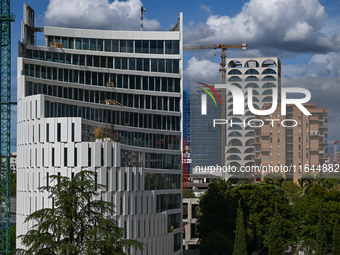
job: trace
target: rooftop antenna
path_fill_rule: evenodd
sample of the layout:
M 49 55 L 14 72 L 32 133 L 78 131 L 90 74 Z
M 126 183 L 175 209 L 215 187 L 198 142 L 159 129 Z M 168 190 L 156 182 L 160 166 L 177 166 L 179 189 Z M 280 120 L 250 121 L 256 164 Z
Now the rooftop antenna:
M 142 4 L 140 11 L 140 31 L 143 31 L 143 19 L 144 13 L 146 10 L 143 6 Z

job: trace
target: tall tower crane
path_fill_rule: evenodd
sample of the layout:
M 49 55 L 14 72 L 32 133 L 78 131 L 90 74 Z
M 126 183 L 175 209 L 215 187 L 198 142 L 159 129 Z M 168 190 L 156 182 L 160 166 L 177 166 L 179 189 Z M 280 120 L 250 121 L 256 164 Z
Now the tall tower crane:
M 10 11 L 10 0 L 0 0 L 0 20 L 1 24 L 0 31 L 0 103 L 0 155 L 1 159 L 0 174 L 0 213 L 1 217 L 0 228 L 0 255 L 7 254 L 10 250 L 10 142 L 11 102 L 11 22 L 14 21 L 14 16 Z
M 220 62 L 221 67 L 219 71 L 222 75 L 222 84 L 226 84 L 226 50 L 230 48 L 241 48 L 244 50 L 248 49 L 247 48 L 247 44 L 245 42 L 241 45 L 228 45 L 224 43 L 219 43 L 221 44 L 212 44 L 198 45 L 184 46 L 183 49 L 186 50 L 210 49 L 222 49 L 221 60 L 221 64 Z M 222 125 L 222 162 L 221 167 L 225 166 L 226 163 L 225 158 L 226 136 L 226 125 Z M 222 89 L 221 94 L 222 92 L 222 114 L 221 119 L 226 119 L 226 89 Z M 222 178 L 225 179 L 224 173 L 222 170 Z

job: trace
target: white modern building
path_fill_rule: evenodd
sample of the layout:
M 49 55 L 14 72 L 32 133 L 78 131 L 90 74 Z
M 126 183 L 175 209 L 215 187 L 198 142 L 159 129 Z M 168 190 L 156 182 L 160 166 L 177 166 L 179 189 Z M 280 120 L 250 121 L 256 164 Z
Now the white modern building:
M 260 58 L 227 58 L 227 83 L 238 87 L 244 92 L 245 96 L 245 116 L 233 115 L 233 98 L 230 90 L 227 96 L 227 112 L 228 120 L 232 119 L 233 123 L 242 123 L 254 118 L 254 115 L 248 110 L 248 101 L 247 88 L 253 88 L 253 105 L 255 109 L 262 109 L 265 103 L 272 103 L 272 87 L 278 88 L 278 100 L 280 100 L 281 82 L 281 64 L 279 58 L 275 57 L 262 57 Z M 233 124 L 231 128 L 228 124 L 227 132 L 226 159 L 226 165 L 235 166 L 240 166 L 253 165 L 255 156 L 254 147 L 254 129 L 246 125 L 246 127 L 242 124 Z
M 116 205 L 116 214 L 112 216 L 117 220 L 119 226 L 127 229 L 127 238 L 136 239 L 146 244 L 144 252 L 131 250 L 131 254 L 151 254 L 155 255 L 182 254 L 182 168 L 181 164 L 182 98 L 182 77 L 183 21 L 181 13 L 177 23 L 170 31 L 108 31 L 54 27 L 34 28 L 34 12 L 29 5 L 25 5 L 22 26 L 22 39 L 19 43 L 18 69 L 17 186 L 17 236 L 24 234 L 30 229 L 31 224 L 24 223 L 25 217 L 36 210 L 54 206 L 47 193 L 38 192 L 38 187 L 49 184 L 49 175 L 59 175 L 71 177 L 83 169 L 96 171 L 100 183 L 106 185 L 106 189 L 101 190 L 101 198 Z M 45 46 L 34 45 L 34 34 L 38 31 L 43 31 L 45 38 Z M 17 248 L 23 247 L 17 240 Z

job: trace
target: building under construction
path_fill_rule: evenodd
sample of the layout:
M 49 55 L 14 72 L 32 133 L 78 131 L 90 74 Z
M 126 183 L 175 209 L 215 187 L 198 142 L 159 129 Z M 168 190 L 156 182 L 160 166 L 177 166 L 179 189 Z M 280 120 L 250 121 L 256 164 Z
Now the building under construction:
M 106 189 L 101 191 L 101 198 L 116 205 L 114 218 L 119 226 L 127 230 L 127 238 L 138 240 L 146 244 L 144 254 L 182 254 L 182 167 L 181 154 L 182 114 L 182 80 L 183 18 L 181 13 L 176 24 L 170 31 L 110 31 L 53 27 L 44 27 L 45 46 L 34 45 L 34 11 L 28 6 L 24 4 L 24 21 L 22 25 L 22 39 L 19 43 L 18 70 L 18 102 L 17 147 L 18 151 L 17 174 L 17 235 L 25 235 L 30 229 L 31 224 L 23 222 L 28 214 L 40 209 L 54 206 L 47 192 L 38 192 L 37 188 L 49 183 L 49 175 L 59 175 L 71 177 L 84 169 L 96 172 L 100 183 L 106 185 Z M 129 253 L 140 255 L 141 251 L 130 250 Z M 23 248 L 18 238 L 16 248 Z

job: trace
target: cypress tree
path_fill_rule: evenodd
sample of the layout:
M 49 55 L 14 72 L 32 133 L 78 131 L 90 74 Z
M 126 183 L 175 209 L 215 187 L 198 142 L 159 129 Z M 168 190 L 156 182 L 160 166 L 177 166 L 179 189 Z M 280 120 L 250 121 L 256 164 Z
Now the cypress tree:
M 338 219 L 336 219 L 336 220 L 333 232 L 333 242 L 332 255 L 340 255 L 340 229 Z
M 282 255 L 283 249 L 283 240 L 281 236 L 281 220 L 280 215 L 279 215 L 277 206 L 276 205 L 273 219 L 269 229 L 268 251 L 268 255 Z
M 316 248 L 316 255 L 326 255 L 326 251 L 327 241 L 326 242 L 327 235 L 326 237 L 327 232 L 325 226 L 325 213 L 323 207 L 323 202 L 321 202 L 321 206 L 320 207 L 318 223 L 317 228 Z
M 244 222 L 244 218 L 242 210 L 240 201 L 239 201 L 237 213 L 236 228 L 234 246 L 234 251 L 233 255 L 247 255 L 247 248 L 245 231 Z

